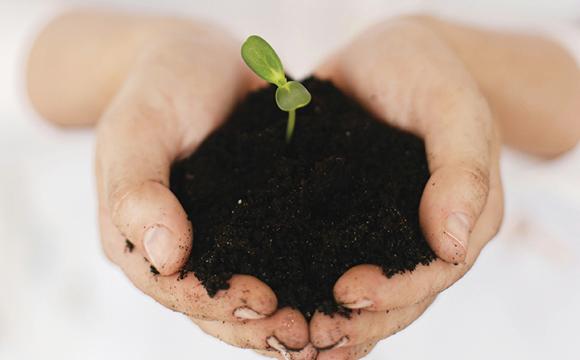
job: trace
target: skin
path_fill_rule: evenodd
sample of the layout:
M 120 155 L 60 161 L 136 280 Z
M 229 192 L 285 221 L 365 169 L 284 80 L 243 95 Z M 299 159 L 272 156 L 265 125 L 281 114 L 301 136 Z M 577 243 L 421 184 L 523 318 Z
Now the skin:
M 403 329 L 424 312 L 439 292 L 450 286 L 468 271 L 485 245 L 496 234 L 502 219 L 502 192 L 498 165 L 501 134 L 509 144 L 545 157 L 554 157 L 575 145 L 580 137 L 580 124 L 572 120 L 580 111 L 580 74 L 573 60 L 559 47 L 545 39 L 487 32 L 422 16 L 392 20 L 372 27 L 318 68 L 317 76 L 330 79 L 385 121 L 424 137 L 431 174 L 420 204 L 420 219 L 426 238 L 440 259 L 429 266 L 420 266 L 416 271 L 387 279 L 376 266 L 362 265 L 348 270 L 334 286 L 336 301 L 357 310 L 350 320 L 316 313 L 309 324 L 295 309 L 278 309 L 275 294 L 262 282 L 246 275 L 234 275 L 230 288 L 211 299 L 193 274 L 177 282 L 177 274 L 191 250 L 191 225 L 179 203 L 168 188 L 170 163 L 193 152 L 205 137 L 222 122 L 235 103 L 249 91 L 263 84 L 242 65 L 238 50 L 241 43 L 213 26 L 185 20 L 94 12 L 72 12 L 55 19 L 40 34 L 31 51 L 28 64 L 28 91 L 33 104 L 42 116 L 61 126 L 97 125 L 96 173 L 98 186 L 101 239 L 106 255 L 119 266 L 138 288 L 167 307 L 186 314 L 207 333 L 233 345 L 253 349 L 270 357 L 299 359 L 359 359 L 368 353 L 378 341 Z M 155 276 L 148 270 L 152 263 L 162 275 Z M 125 239 L 136 245 L 132 252 L 126 250 Z
M 170 163 L 194 151 L 207 134 L 221 123 L 236 101 L 255 85 L 239 56 L 239 44 L 221 30 L 204 24 L 186 22 L 176 19 L 140 17 L 76 11 L 57 18 L 41 33 L 31 51 L 28 66 L 28 90 L 34 105 L 43 116 L 59 125 L 70 126 L 97 124 L 96 172 L 98 188 L 100 229 L 103 248 L 109 259 L 120 267 L 137 287 L 166 307 L 187 315 L 205 331 L 239 347 L 266 350 L 271 349 L 266 339 L 274 337 L 287 348 L 302 349 L 309 343 L 307 322 L 297 310 L 277 308 L 277 300 L 271 289 L 256 278 L 243 275 L 233 276 L 228 291 L 221 291 L 212 299 L 192 273 L 179 282 L 177 272 L 184 264 L 191 248 L 192 236 L 191 225 L 178 201 L 168 188 Z M 172 250 L 167 262 L 159 267 L 144 245 L 146 229 L 161 225 L 167 229 Z M 115 61 L 104 63 L 99 59 L 111 52 Z M 126 250 L 125 239 L 130 240 L 135 246 L 132 252 Z M 149 269 L 152 262 L 162 275 L 153 275 Z
M 378 25 L 363 34 L 319 71 L 320 76 L 329 78 L 360 101 L 379 117 L 398 127 L 411 131 L 424 138 L 431 175 L 423 194 L 420 205 L 420 222 L 427 240 L 440 259 L 427 266 L 420 265 L 415 271 L 386 278 L 378 266 L 362 265 L 350 269 L 337 282 L 334 288 L 335 299 L 347 307 L 360 310 L 350 320 L 316 313 L 310 324 L 311 341 L 316 347 L 326 349 L 336 347 L 338 343 L 341 348 L 322 352 L 320 359 L 342 358 L 334 353 L 348 353 L 348 349 L 387 337 L 401 330 L 422 314 L 437 294 L 461 278 L 469 269 L 486 243 L 496 234 L 502 219 L 502 194 L 498 163 L 500 143 L 498 133 L 487 102 L 480 92 L 474 78 L 446 44 L 430 30 L 416 21 L 404 19 Z M 463 214 L 469 227 L 464 242 L 459 240 L 454 229 L 448 230 L 450 217 L 458 213 Z
M 356 98 L 383 120 L 424 137 L 431 176 L 423 194 L 420 206 L 420 222 L 427 240 L 440 259 L 427 266 L 419 266 L 416 271 L 386 278 L 377 266 L 361 265 L 350 269 L 335 283 L 334 294 L 337 302 L 358 310 L 350 320 L 317 313 L 310 322 L 310 336 L 313 345 L 323 350 L 317 359 L 358 359 L 361 355 L 359 349 L 392 335 L 405 328 L 423 313 L 439 293 L 460 279 L 472 266 L 483 248 L 497 232 L 501 223 L 503 211 L 502 191 L 499 170 L 500 132 L 509 144 L 540 156 L 553 157 L 576 145 L 580 136 L 580 126 L 577 120 L 580 109 L 580 73 L 576 64 L 561 48 L 543 38 L 487 32 L 426 17 L 411 17 L 380 24 L 368 30 L 339 52 L 318 70 L 318 76 L 329 79 Z M 457 248 L 446 230 L 446 217 L 455 212 L 467 214 L 470 226 L 467 246 Z M 524 105 L 536 102 L 539 113 L 531 113 Z M 519 69 L 508 74 L 502 68 Z M 549 71 L 556 65 L 560 71 Z

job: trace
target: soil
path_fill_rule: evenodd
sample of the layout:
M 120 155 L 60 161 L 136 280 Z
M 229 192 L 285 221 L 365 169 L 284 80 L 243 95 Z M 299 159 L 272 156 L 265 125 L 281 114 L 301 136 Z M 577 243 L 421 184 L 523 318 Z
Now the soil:
M 312 102 L 305 108 L 298 110 L 294 135 L 290 144 L 284 141 L 287 115 L 275 106 L 273 86 L 251 94 L 239 104 L 225 124 L 206 139 L 193 155 L 173 165 L 170 186 L 181 202 L 193 224 L 194 232 L 193 251 L 182 273 L 195 272 L 211 296 L 228 287 L 228 281 L 233 274 L 252 274 L 271 287 L 278 296 L 279 307 L 290 306 L 299 309 L 308 318 L 318 309 L 328 314 L 349 312 L 335 303 L 332 293 L 334 283 L 347 269 L 360 264 L 375 264 L 381 266 L 387 277 L 415 269 L 418 264 L 429 264 L 436 257 L 425 240 L 419 226 L 418 208 L 421 195 L 429 176 L 423 141 L 411 134 L 389 126 L 375 118 L 330 83 L 311 78 L 303 82 L 312 94 Z

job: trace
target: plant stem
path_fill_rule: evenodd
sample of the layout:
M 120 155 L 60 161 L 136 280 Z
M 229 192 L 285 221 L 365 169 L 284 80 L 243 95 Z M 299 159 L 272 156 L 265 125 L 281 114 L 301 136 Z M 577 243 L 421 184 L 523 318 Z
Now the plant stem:
M 296 110 L 290 110 L 288 114 L 288 118 L 286 136 L 286 141 L 288 144 L 291 140 L 293 133 L 295 124 Z

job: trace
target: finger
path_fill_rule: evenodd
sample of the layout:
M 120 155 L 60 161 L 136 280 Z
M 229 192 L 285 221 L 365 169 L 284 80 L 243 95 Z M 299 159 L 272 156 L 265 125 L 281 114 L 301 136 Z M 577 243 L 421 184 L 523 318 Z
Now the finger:
M 260 320 L 251 320 L 241 323 L 200 320 L 192 319 L 204 332 L 221 340 L 227 343 L 238 347 L 259 350 L 279 350 L 287 352 L 301 350 L 309 343 L 308 325 L 302 314 L 295 310 L 288 308 L 284 308 L 279 310 L 270 317 Z
M 262 282 L 253 277 L 245 275 L 234 275 L 229 282 L 229 289 L 219 291 L 213 298 L 208 295 L 203 285 L 191 272 L 184 279 L 180 279 L 179 275 L 163 276 L 154 275 L 151 271 L 149 262 L 142 255 L 135 251 L 128 251 L 124 243 L 124 238 L 113 224 L 103 204 L 101 203 L 100 226 L 104 249 L 110 260 L 120 266 L 135 286 L 165 306 L 193 317 L 231 321 L 237 321 L 263 318 L 276 310 L 277 304 L 276 296 L 270 288 Z
M 189 255 L 192 239 L 191 226 L 179 202 L 168 188 L 171 163 L 177 158 L 191 153 L 212 130 L 219 126 L 237 99 L 247 91 L 248 83 L 232 40 L 220 31 L 209 31 L 199 41 L 178 37 L 171 42 L 153 43 L 136 61 L 131 73 L 99 122 L 97 138 L 97 176 L 114 224 L 157 269 L 163 275 L 175 273 L 183 266 Z M 216 73 L 220 73 L 219 78 L 211 75 Z
M 153 110 L 151 106 L 141 103 L 141 97 L 128 95 L 121 93 L 117 104 L 113 104 L 99 125 L 97 141 L 97 175 L 104 202 L 114 223 L 124 237 L 134 244 L 136 250 L 148 259 L 162 275 L 175 274 L 187 261 L 191 248 L 192 230 L 186 214 L 178 200 L 168 188 L 170 165 L 177 155 L 179 139 L 178 134 L 165 124 L 170 122 L 166 114 Z
M 492 164 L 492 153 L 491 144 L 499 143 L 492 130 L 492 122 L 489 109 L 482 97 L 475 93 L 469 95 L 467 91 L 457 92 L 442 86 L 441 92 L 426 100 L 424 118 L 421 130 L 424 136 L 427 155 L 431 176 L 423 193 L 419 210 L 419 219 L 426 239 L 438 257 L 448 262 L 456 263 L 465 261 L 472 231 L 487 202 L 490 185 L 490 172 Z
M 378 311 L 356 310 L 352 312 L 350 318 L 342 316 L 329 316 L 319 312 L 315 313 L 310 323 L 311 341 L 316 348 L 323 350 L 329 350 L 363 344 L 369 341 L 376 341 L 390 336 L 402 330 L 420 316 L 435 299 L 431 297 L 418 304 L 407 307 L 389 311 Z
M 418 265 L 414 271 L 395 275 L 390 278 L 386 277 L 380 267 L 373 265 L 360 265 L 350 269 L 340 277 L 334 287 L 334 294 L 336 301 L 346 307 L 357 309 L 363 308 L 374 311 L 384 311 L 409 306 L 417 303 L 446 289 L 462 277 L 473 264 L 484 246 L 497 232 L 501 223 L 503 208 L 503 196 L 498 165 L 495 161 L 491 170 L 490 193 L 487 203 L 473 230 L 471 237 L 471 242 L 465 261 L 456 265 L 438 259 L 427 265 Z
M 318 352 L 312 344 L 308 344 L 302 350 L 298 351 L 260 350 L 255 350 L 255 352 L 259 354 L 270 358 L 274 358 L 282 360 L 317 360 Z
M 368 355 L 373 349 L 376 345 L 378 341 L 369 341 L 365 343 L 353 346 L 349 346 L 320 352 L 316 360 L 355 360 L 360 359 Z

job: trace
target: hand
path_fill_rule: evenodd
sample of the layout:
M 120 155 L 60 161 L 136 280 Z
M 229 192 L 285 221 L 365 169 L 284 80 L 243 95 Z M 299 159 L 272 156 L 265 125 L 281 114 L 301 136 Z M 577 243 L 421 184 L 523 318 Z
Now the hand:
M 238 45 L 217 30 L 174 18 L 74 11 L 53 21 L 36 40 L 28 61 L 28 91 L 35 108 L 46 118 L 65 127 L 92 124 L 100 117 L 97 158 L 101 232 L 105 251 L 142 290 L 166 306 L 190 315 L 205 331 L 235 345 L 257 349 L 267 355 L 281 357 L 291 348 L 304 349 L 291 355 L 296 360 L 316 357 L 316 351 L 308 341 L 308 328 L 303 316 L 286 308 L 276 312 L 276 297 L 266 285 L 249 276 L 233 276 L 230 289 L 210 299 L 193 275 L 177 282 L 175 273 L 187 258 L 191 243 L 191 230 L 182 208 L 167 187 L 170 162 L 189 153 L 225 118 L 235 100 L 253 86 L 239 60 Z M 320 69 L 318 76 L 330 78 L 383 119 L 425 138 L 432 175 L 421 202 L 420 216 L 427 239 L 441 259 L 414 272 L 386 279 L 377 267 L 361 266 L 348 271 L 335 286 L 336 300 L 352 308 L 364 308 L 349 321 L 316 315 L 310 325 L 310 339 L 321 349 L 341 344 L 341 348 L 321 352 L 319 359 L 360 358 L 379 340 L 401 329 L 420 315 L 437 293 L 461 277 L 474 262 L 480 250 L 496 232 L 502 217 L 502 198 L 498 167 L 499 140 L 486 103 L 478 91 L 473 76 L 489 100 L 506 140 L 516 147 L 545 156 L 555 156 L 576 145 L 580 134 L 577 119 L 580 86 L 578 68 L 569 55 L 551 41 L 531 36 L 508 36 L 432 20 L 437 36 L 415 20 L 401 20 L 375 27 Z M 153 263 L 162 275 L 153 277 L 148 268 Z M 450 226 L 445 226 L 450 214 L 460 215 Z M 126 251 L 125 238 L 135 245 L 133 252 Z M 510 72 L 496 70 L 498 61 Z
M 361 265 L 350 269 L 335 283 L 334 292 L 337 302 L 355 310 L 350 319 L 316 313 L 310 322 L 310 338 L 315 347 L 328 350 L 320 352 L 318 359 L 357 359 L 363 356 L 379 341 L 403 329 L 423 313 L 439 293 L 461 278 L 471 267 L 482 249 L 498 230 L 502 217 L 502 191 L 498 164 L 500 141 L 487 102 L 480 93 L 475 81 L 461 62 L 444 42 L 426 27 L 412 20 L 403 19 L 377 25 L 366 32 L 319 69 L 318 76 L 332 80 L 337 86 L 356 98 L 381 119 L 395 126 L 416 134 L 424 139 L 431 176 L 424 190 L 420 206 L 420 222 L 427 241 L 439 258 L 428 266 L 419 265 L 415 271 L 387 278 L 377 265 Z
M 271 356 L 281 356 L 290 349 L 305 349 L 294 354 L 294 359 L 311 359 L 315 351 L 309 343 L 307 322 L 298 311 L 287 308 L 278 310 L 275 294 L 267 285 L 250 276 L 236 275 L 230 280 L 230 288 L 210 298 L 198 279 L 191 273 L 179 281 L 177 273 L 187 261 L 191 249 L 192 235 L 191 225 L 179 202 L 168 187 L 171 162 L 194 151 L 204 138 L 224 120 L 236 100 L 253 85 L 239 58 L 238 44 L 217 30 L 200 28 L 149 44 L 138 56 L 132 69 L 98 124 L 97 143 L 97 175 L 102 243 L 108 257 L 121 268 L 137 287 L 163 305 L 187 315 L 207 333 L 233 345 L 262 351 Z M 135 245 L 131 252 L 126 248 L 126 239 Z M 151 274 L 150 265 L 154 266 L 161 275 Z

